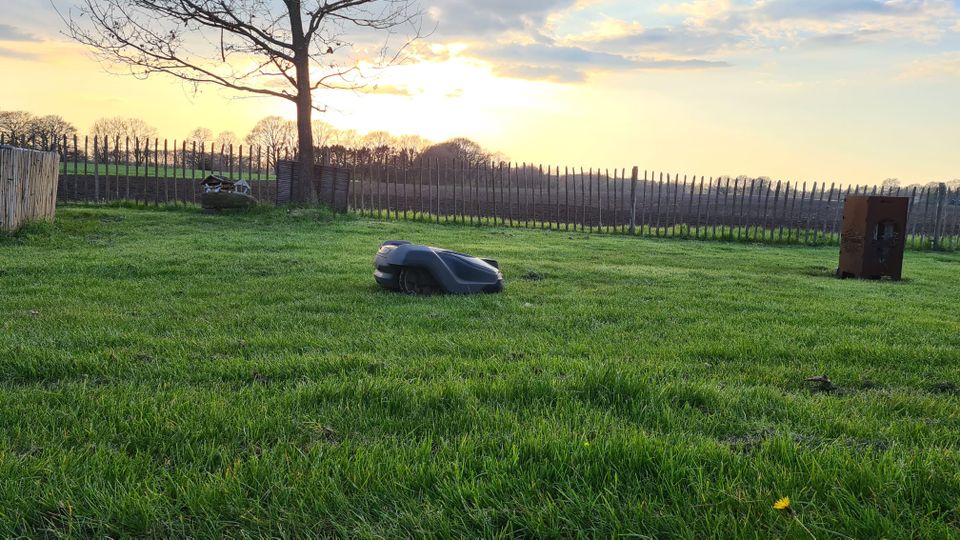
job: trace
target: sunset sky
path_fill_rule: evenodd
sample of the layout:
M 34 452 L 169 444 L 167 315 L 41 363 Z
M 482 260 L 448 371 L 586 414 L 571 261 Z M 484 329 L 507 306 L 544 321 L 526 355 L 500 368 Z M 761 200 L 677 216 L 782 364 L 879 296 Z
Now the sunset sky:
M 338 127 L 417 134 L 435 140 L 464 135 L 520 161 L 592 167 L 639 167 L 701 175 L 746 175 L 789 179 L 876 183 L 890 177 L 922 183 L 960 178 L 960 1 L 920 0 L 713 0 L 674 1 L 604 0 L 422 0 L 428 27 L 437 29 L 417 46 L 406 62 L 381 74 L 368 92 L 317 92 L 316 100 L 330 107 L 320 118 Z M 253 98 L 208 86 L 197 94 L 174 79 L 156 76 L 145 81 L 109 74 L 83 48 L 61 35 L 63 24 L 48 0 L 0 0 L 0 110 L 20 109 L 64 116 L 83 132 L 100 116 L 135 116 L 147 120 L 169 138 L 182 137 L 198 125 L 244 134 L 258 118 L 273 114 L 295 117 L 291 103 L 269 98 Z M 70 8 L 71 0 L 52 0 L 62 11 Z

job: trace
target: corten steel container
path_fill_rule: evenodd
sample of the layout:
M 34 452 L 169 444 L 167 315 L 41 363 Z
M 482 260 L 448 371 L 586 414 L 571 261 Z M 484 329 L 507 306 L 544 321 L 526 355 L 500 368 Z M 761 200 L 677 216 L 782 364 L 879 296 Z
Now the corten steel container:
M 837 275 L 842 278 L 852 277 L 867 279 L 878 279 L 889 277 L 895 280 L 901 280 L 905 245 L 909 202 L 909 198 L 903 197 L 869 196 L 848 196 L 844 208 L 841 243 L 840 263 Z

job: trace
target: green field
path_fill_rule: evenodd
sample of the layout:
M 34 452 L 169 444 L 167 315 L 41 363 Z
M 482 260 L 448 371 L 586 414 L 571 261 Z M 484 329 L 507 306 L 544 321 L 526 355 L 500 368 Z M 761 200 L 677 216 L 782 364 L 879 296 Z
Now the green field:
M 207 216 L 193 210 L 60 207 L 56 227 L 34 225 L 0 243 L 0 536 L 145 536 L 556 537 L 957 538 L 960 523 L 960 255 L 908 252 L 904 283 L 839 281 L 830 277 L 837 249 L 592 236 L 584 234 L 337 218 L 312 210 L 265 209 L 246 215 Z M 377 290 L 370 263 L 379 242 L 392 237 L 427 242 L 501 259 L 508 290 L 496 296 L 411 298 Z M 838 388 L 822 392 L 802 379 L 828 374 Z M 792 498 L 793 515 L 772 508 L 783 495 Z
M 246 168 L 242 171 L 214 171 L 161 165 L 155 166 L 153 164 L 136 166 L 123 164 L 102 164 L 66 162 L 61 164 L 61 173 L 69 176 L 74 175 L 91 175 L 100 174 L 101 176 L 124 177 L 128 175 L 134 177 L 189 178 L 199 181 L 209 174 L 217 174 L 229 178 L 252 180 L 275 181 L 276 177 L 272 172 L 260 172 L 254 171 L 252 177 Z

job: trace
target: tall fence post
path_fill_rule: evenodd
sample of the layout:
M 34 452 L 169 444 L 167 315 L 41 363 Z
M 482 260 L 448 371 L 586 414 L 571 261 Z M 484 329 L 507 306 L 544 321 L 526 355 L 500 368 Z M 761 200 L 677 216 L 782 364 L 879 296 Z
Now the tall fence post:
M 636 221 L 637 199 L 637 188 L 639 169 L 636 165 L 632 170 L 631 179 L 631 209 L 629 231 L 629 235 L 636 235 Z
M 99 154 L 100 154 L 99 147 L 99 136 L 94 135 L 94 140 L 93 149 L 94 157 L 94 200 L 98 203 L 100 200 L 100 189 Z
M 937 191 L 937 204 L 935 214 L 934 227 L 932 239 L 932 246 L 934 250 L 941 249 L 941 237 L 943 229 L 944 218 L 945 214 L 944 209 L 947 197 L 947 187 L 945 183 L 939 183 Z

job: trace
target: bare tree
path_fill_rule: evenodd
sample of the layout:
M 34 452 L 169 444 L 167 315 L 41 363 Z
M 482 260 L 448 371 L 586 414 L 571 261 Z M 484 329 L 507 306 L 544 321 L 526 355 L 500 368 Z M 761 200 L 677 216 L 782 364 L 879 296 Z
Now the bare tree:
M 95 121 L 90 130 L 90 134 L 99 139 L 108 138 L 112 146 L 117 141 L 125 141 L 129 139 L 135 159 L 139 162 L 144 155 L 149 141 L 157 137 L 157 129 L 142 119 L 134 118 L 113 117 L 109 118 L 102 118 Z M 107 153 L 108 149 L 101 145 L 98 149 L 97 158 L 103 160 L 107 159 Z
M 243 92 L 286 99 L 296 104 L 298 144 L 300 159 L 299 181 L 294 194 L 299 201 L 314 200 L 313 173 L 314 149 L 312 128 L 313 92 L 319 89 L 359 88 L 367 75 L 360 71 L 360 59 L 350 55 L 366 48 L 367 42 L 356 47 L 351 41 L 368 40 L 374 35 L 386 33 L 387 38 L 370 64 L 381 67 L 396 62 L 405 45 L 418 38 L 421 15 L 415 0 L 78 0 L 79 11 L 66 17 L 70 36 L 94 49 L 106 62 L 128 66 L 134 75 L 144 77 L 157 73 L 171 75 L 194 85 L 210 83 Z M 405 26 L 409 33 L 401 46 L 388 53 L 390 38 Z
M 128 137 L 132 140 L 137 139 L 143 141 L 157 137 L 157 129 L 142 119 L 134 118 L 113 117 L 111 118 L 102 118 L 95 121 L 91 128 L 91 135 L 98 137 L 118 137 L 123 138 Z
M 210 142 L 214 139 L 214 135 L 210 129 L 203 127 L 197 127 L 188 134 L 185 140 L 193 142 L 202 143 Z
M 402 135 L 396 138 L 396 143 L 399 149 L 410 159 L 414 159 L 423 153 L 432 143 L 428 140 L 418 135 Z
M 420 156 L 430 159 L 449 160 L 455 160 L 462 161 L 472 166 L 489 162 L 494 158 L 494 155 L 487 151 L 478 143 L 472 140 L 462 137 L 458 137 L 445 142 L 433 145 L 425 149 Z
M 214 142 L 217 147 L 223 147 L 227 148 L 238 145 L 240 141 L 239 137 L 232 131 L 222 131 L 215 137 Z
M 314 120 L 312 124 L 312 130 L 314 145 L 321 148 L 329 145 L 337 129 L 328 123 L 320 120 Z
M 297 129 L 296 124 L 277 116 L 261 118 L 246 137 L 247 144 L 264 148 L 267 170 L 272 167 L 280 152 L 291 147 L 296 139 Z
M 188 133 L 184 139 L 184 144 L 188 145 L 183 157 L 185 163 L 189 163 L 191 167 L 205 171 L 213 169 L 213 162 L 206 150 L 208 144 L 211 144 L 210 149 L 213 149 L 212 141 L 214 140 L 214 134 L 209 128 L 203 127 L 196 127 Z
M 882 187 L 884 191 L 891 191 L 895 190 L 901 186 L 900 180 L 896 178 L 887 178 L 881 183 L 881 187 Z
M 15 137 L 18 139 L 25 138 L 29 138 L 35 118 L 34 114 L 24 111 L 0 111 L 0 132 L 9 137 Z
M 62 144 L 62 139 L 66 137 L 70 138 L 77 134 L 77 130 L 75 126 L 60 116 L 56 115 L 47 115 L 34 119 L 32 131 L 37 137 L 45 142 L 56 143 Z
M 38 117 L 29 112 L 21 111 L 0 111 L 0 132 L 6 137 L 19 139 L 19 144 L 29 144 L 31 141 L 46 149 L 55 144 L 59 146 L 62 142 L 63 137 L 71 137 L 77 133 L 75 126 L 58 115 L 49 115 Z
M 374 131 L 364 135 L 361 142 L 363 146 L 372 150 L 375 150 L 379 148 L 392 147 L 395 145 L 395 138 L 390 132 L 379 130 L 381 131 Z
M 349 149 L 354 149 L 361 146 L 361 137 L 356 130 L 351 129 L 349 130 L 337 130 L 331 134 L 328 144 L 330 146 L 340 146 Z

